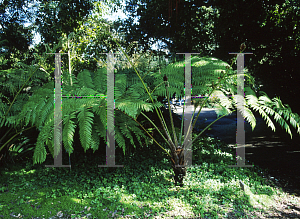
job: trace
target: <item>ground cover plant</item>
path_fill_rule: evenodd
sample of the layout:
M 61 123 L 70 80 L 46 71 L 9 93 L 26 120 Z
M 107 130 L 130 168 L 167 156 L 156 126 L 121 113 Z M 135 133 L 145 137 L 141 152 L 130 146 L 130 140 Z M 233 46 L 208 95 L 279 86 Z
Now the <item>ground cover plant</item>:
M 298 209 L 298 213 L 290 214 L 288 218 L 300 216 L 299 197 L 284 193 L 280 188 L 276 187 L 268 177 L 264 175 L 263 170 L 257 167 L 249 168 L 228 168 L 228 165 L 235 163 L 235 151 L 219 140 L 204 136 L 196 141 L 194 149 L 193 164 L 202 166 L 188 168 L 183 187 L 173 186 L 173 173 L 166 158 L 159 153 L 151 153 L 153 148 L 138 150 L 130 156 L 123 157 L 122 151 L 117 152 L 117 163 L 124 164 L 124 168 L 98 168 L 97 165 L 105 162 L 104 156 L 100 157 L 91 153 L 72 164 L 72 169 L 66 168 L 45 168 L 44 164 L 52 164 L 54 159 L 49 156 L 45 163 L 33 165 L 30 160 L 1 168 L 0 195 L 0 217 L 9 218 L 109 218 L 263 218 L 267 215 L 277 215 L 279 203 L 291 209 Z

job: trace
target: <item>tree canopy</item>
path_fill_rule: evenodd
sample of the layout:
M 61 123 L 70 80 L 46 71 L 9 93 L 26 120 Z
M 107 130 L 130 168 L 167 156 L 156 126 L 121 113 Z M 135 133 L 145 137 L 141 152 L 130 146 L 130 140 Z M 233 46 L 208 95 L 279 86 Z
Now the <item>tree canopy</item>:
M 247 47 L 247 52 L 251 52 L 254 54 L 245 56 L 245 65 L 260 81 L 271 96 L 281 96 L 283 100 L 290 102 L 292 107 L 299 111 L 298 103 L 293 104 L 293 99 L 297 93 L 298 89 L 297 82 L 300 80 L 298 72 L 300 67 L 298 62 L 300 45 L 299 40 L 300 36 L 299 29 L 300 4 L 299 1 L 286 0 L 268 1 L 257 0 L 251 1 L 242 1 L 238 0 L 228 1 L 211 0 L 205 1 L 155 0 L 127 0 L 125 9 L 128 14 L 129 18 L 122 22 L 127 41 L 136 41 L 148 48 L 158 39 L 166 43 L 171 53 L 194 52 L 200 52 L 203 56 L 211 54 L 225 61 L 229 61 L 228 57 L 228 53 L 233 51 L 242 43 L 246 43 Z M 135 17 L 139 23 L 132 23 Z

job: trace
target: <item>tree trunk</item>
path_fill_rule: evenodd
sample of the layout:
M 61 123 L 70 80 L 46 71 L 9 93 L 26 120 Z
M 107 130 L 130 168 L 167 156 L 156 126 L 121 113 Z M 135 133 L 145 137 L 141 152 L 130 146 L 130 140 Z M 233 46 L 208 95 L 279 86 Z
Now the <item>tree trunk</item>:
M 172 164 L 172 168 L 174 172 L 174 177 L 175 185 L 176 187 L 178 183 L 182 188 L 183 184 L 183 179 L 186 174 L 186 167 L 176 167 L 176 165 L 184 165 L 185 163 L 184 158 L 184 154 L 183 149 L 177 149 L 171 159 Z

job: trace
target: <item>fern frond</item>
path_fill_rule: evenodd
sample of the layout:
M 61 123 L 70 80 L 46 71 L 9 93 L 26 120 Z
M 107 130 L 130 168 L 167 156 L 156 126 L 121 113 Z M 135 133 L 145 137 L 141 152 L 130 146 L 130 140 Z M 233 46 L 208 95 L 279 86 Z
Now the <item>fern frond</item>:
M 232 107 L 232 103 L 230 99 L 223 93 L 224 92 L 220 90 L 216 90 L 210 95 L 213 97 L 217 97 L 215 98 L 219 99 L 220 104 L 224 107 L 229 109 L 230 108 Z
M 130 128 L 127 124 L 127 122 L 124 122 L 120 124 L 120 130 L 125 137 L 130 140 L 131 144 L 135 146 L 133 147 L 136 147 L 134 143 L 133 137 L 132 136 L 130 132 Z M 124 152 L 125 154 L 125 149 Z
M 95 129 L 92 129 L 92 133 L 91 144 L 90 148 L 94 150 L 92 151 L 94 151 L 98 150 L 100 143 L 100 139 L 98 135 L 98 134 Z
M 256 120 L 251 110 L 245 106 L 244 107 L 244 108 L 243 112 L 241 112 L 243 116 L 251 126 L 252 127 L 252 131 L 253 131 L 256 125 Z
M 107 116 L 106 118 L 107 114 L 106 105 L 103 105 L 106 104 L 107 103 L 102 104 L 104 103 L 102 102 L 103 103 L 99 103 L 99 104 L 92 107 L 92 109 L 95 115 L 96 113 L 98 119 L 99 117 L 100 121 L 99 122 L 103 123 L 101 124 L 106 124 Z M 104 99 L 103 101 L 106 102 Z
M 75 90 L 74 94 L 79 97 L 84 96 L 84 97 L 89 96 L 91 96 L 92 97 L 97 95 L 98 93 L 98 92 L 90 88 L 85 87 L 81 87 L 81 88 Z
M 255 110 L 256 108 L 262 117 L 266 122 L 269 128 L 270 126 L 271 128 L 275 133 L 275 129 L 276 130 L 274 125 L 272 121 L 265 112 L 261 106 L 258 106 L 254 108 Z
M 126 88 L 126 83 L 124 83 L 127 79 L 126 75 L 122 74 L 121 76 L 121 74 L 117 74 L 115 78 L 115 86 L 114 90 L 115 94 L 115 99 L 118 99 L 125 96 Z
M 54 108 L 54 103 L 52 99 L 51 98 L 47 98 L 45 103 L 44 107 L 40 108 L 39 119 L 38 124 L 37 122 L 37 127 L 43 126 L 41 125 L 44 124 L 45 121 L 47 116 L 52 109 L 53 112 Z
M 106 120 L 104 122 L 100 119 L 101 118 L 97 116 L 93 118 L 95 119 L 94 120 L 93 129 L 95 129 L 98 135 L 99 136 L 103 138 L 104 140 L 106 137 Z M 106 116 L 104 117 L 106 118 Z
M 227 108 L 222 105 L 217 106 L 215 109 L 215 113 L 216 111 L 217 117 L 219 117 L 224 115 L 228 115 L 232 113 L 231 112 L 230 109 Z
M 272 98 L 273 102 L 271 104 L 274 111 L 275 116 L 274 117 L 277 122 L 279 121 L 279 123 L 283 129 L 284 128 L 290 135 L 292 139 L 292 135 L 289 127 L 286 121 L 290 121 L 290 124 L 296 129 L 299 134 L 300 132 L 300 118 L 298 114 L 292 112 L 289 106 L 288 105 L 284 106 L 279 98 Z M 281 117 L 282 113 L 285 118 L 285 120 Z
M 22 109 L 18 116 L 20 122 L 24 123 L 25 126 L 27 126 L 31 120 L 32 125 L 36 123 L 38 128 L 41 124 L 41 123 L 38 118 L 38 120 L 35 119 L 40 117 L 39 115 L 44 113 L 40 111 L 44 108 L 41 108 L 37 109 L 38 106 L 43 105 L 49 99 L 47 98 L 53 97 L 53 83 L 48 83 L 38 90 L 28 99 L 27 103 L 24 104 Z M 49 104 L 48 107 L 50 107 Z
M 115 140 L 119 146 L 119 147 L 123 149 L 123 151 L 124 151 L 126 147 L 126 143 L 125 139 L 122 134 L 119 128 L 117 127 L 115 127 Z
M 63 132 L 63 138 L 62 138 L 64 145 L 64 147 L 69 154 L 71 154 L 73 151 L 73 140 L 75 132 L 76 126 L 75 122 L 72 120 L 76 118 L 75 112 L 67 115 L 66 114 L 63 118 L 63 125 L 64 123 Z
M 144 133 L 139 127 L 139 125 L 135 122 L 131 120 L 130 124 L 133 124 L 129 126 L 131 131 L 133 132 L 131 133 L 134 133 L 137 139 L 137 140 L 141 147 L 142 147 L 142 143 L 143 139 L 147 139 L 148 138 Z M 148 142 L 147 140 L 146 143 Z M 125 150 L 124 153 L 125 155 Z
M 62 149 L 62 142 L 63 144 L 62 135 L 62 125 L 57 125 L 56 124 L 54 126 L 54 131 L 53 129 L 54 137 L 54 157 L 58 156 Z M 55 121 L 55 123 L 58 122 L 56 123 L 58 124 L 59 121 Z M 57 118 L 57 115 L 56 116 Z
M 133 105 L 131 101 L 124 101 L 121 103 L 116 103 L 116 108 L 124 112 L 128 115 L 133 118 L 135 118 L 137 114 L 137 110 Z
M 94 114 L 87 109 L 85 108 L 80 108 L 80 110 L 77 116 L 79 125 L 79 135 L 82 146 L 83 147 L 85 151 L 90 148 L 91 141 L 92 127 L 93 120 Z
M 246 95 L 246 101 L 248 106 L 252 108 L 256 111 L 258 111 L 261 116 L 266 120 L 268 126 L 272 128 L 273 131 L 275 131 L 275 127 L 273 123 L 269 117 L 268 118 L 267 114 L 272 115 L 276 114 L 275 115 L 274 117 L 277 122 L 279 121 L 280 125 L 283 127 L 287 128 L 286 130 L 290 133 L 290 131 L 287 127 L 284 120 L 283 119 L 280 114 L 281 113 L 276 113 L 271 106 L 272 106 L 272 102 L 264 92 L 259 92 L 263 95 L 266 95 L 264 96 L 260 96 L 258 99 L 256 96 L 254 91 L 253 91 L 249 88 L 247 88 L 246 92 L 250 94 Z
M 46 155 L 45 142 L 46 144 L 47 142 L 49 150 L 51 151 L 51 147 L 49 147 L 50 146 L 49 143 L 52 143 L 48 140 L 51 139 L 51 134 L 53 137 L 53 125 L 54 127 L 53 116 L 52 119 L 48 120 L 47 122 L 42 128 L 39 134 L 34 152 L 33 161 L 34 164 L 44 162 L 46 158 Z M 55 113 L 52 113 L 52 117 L 54 114 Z M 54 146 L 52 145 L 51 145 L 52 147 Z M 55 154 L 53 153 L 52 153 L 53 155 Z
M 83 70 L 85 71 L 80 72 L 77 77 L 79 86 L 82 87 L 94 89 L 94 86 L 93 81 L 91 77 L 91 73 L 87 70 Z
M 20 93 L 17 97 L 10 111 L 10 114 L 8 115 L 13 115 L 18 114 L 21 110 L 23 106 L 28 100 L 29 99 L 28 94 L 24 93 Z

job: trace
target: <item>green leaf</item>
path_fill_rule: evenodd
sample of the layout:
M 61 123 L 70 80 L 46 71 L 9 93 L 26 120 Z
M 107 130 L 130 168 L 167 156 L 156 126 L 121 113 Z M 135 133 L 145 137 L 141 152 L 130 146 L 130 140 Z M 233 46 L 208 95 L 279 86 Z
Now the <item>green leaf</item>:
M 87 109 L 85 108 L 81 108 L 79 112 L 77 117 L 79 122 L 79 133 L 81 144 L 85 151 L 90 148 L 91 144 L 92 125 L 93 121 L 94 114 Z
M 66 115 L 63 119 L 63 125 L 64 123 L 63 132 L 63 139 L 64 146 L 67 152 L 70 154 L 73 152 L 73 140 L 75 132 L 76 126 L 75 122 L 73 121 L 76 117 L 75 113 L 70 113 L 72 114 Z

